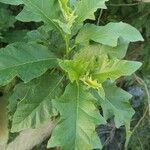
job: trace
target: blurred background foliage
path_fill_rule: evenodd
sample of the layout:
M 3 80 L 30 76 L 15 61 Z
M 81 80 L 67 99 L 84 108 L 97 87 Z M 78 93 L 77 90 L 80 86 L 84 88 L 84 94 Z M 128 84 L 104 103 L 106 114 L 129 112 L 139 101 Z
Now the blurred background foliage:
M 144 42 L 138 42 L 130 45 L 127 54 L 126 59 L 137 60 L 143 62 L 142 68 L 134 75 L 130 77 L 121 78 L 121 79 L 117 81 L 119 87 L 120 86 L 133 95 L 133 98 L 131 99 L 131 103 L 136 112 L 132 120 L 131 129 L 134 131 L 130 140 L 128 148 L 130 150 L 150 150 L 150 120 L 148 106 L 148 101 L 150 101 L 149 90 L 150 92 L 150 3 L 144 3 L 140 1 L 139 2 L 131 0 L 110 0 L 107 4 L 108 10 L 98 10 L 95 14 L 95 20 L 88 20 L 88 22 L 94 23 L 98 25 L 104 25 L 109 22 L 117 22 L 122 21 L 130 24 L 137 28 L 142 34 L 145 40 Z M 29 23 L 22 23 L 16 20 L 15 17 L 22 8 L 22 6 L 13 6 L 5 5 L 0 3 L 0 48 L 5 46 L 10 43 L 18 41 L 26 40 L 26 36 L 28 33 L 28 39 L 30 34 L 35 34 L 36 38 L 39 35 L 33 31 L 37 28 L 41 25 L 38 23 L 31 22 Z M 98 134 L 102 137 L 101 139 L 104 146 L 103 150 L 120 150 L 124 149 L 125 135 L 124 128 L 116 129 L 112 120 L 110 120 L 108 124 L 104 126 L 99 126 L 97 129 Z M 34 148 L 34 150 L 46 150 L 46 140 L 44 143 Z M 0 95 L 3 95 L 4 88 L 0 88 Z M 43 40 L 47 40 L 51 37 L 46 36 Z M 39 32 L 46 32 L 41 30 L 40 28 Z M 41 42 L 41 39 L 38 40 Z M 43 34 L 47 35 L 46 33 Z
M 150 3 L 146 3 L 129 0 L 110 0 L 107 4 L 108 10 L 98 10 L 96 13 L 96 18 L 100 25 L 103 25 L 111 21 L 114 22 L 122 21 L 130 24 L 137 28 L 142 34 L 145 40 L 144 42 L 140 42 L 129 45 L 129 48 L 127 54 L 126 59 L 138 60 L 144 63 L 142 67 L 136 74 L 131 77 L 128 77 L 120 80 L 118 84 L 123 88 L 133 95 L 133 98 L 131 99 L 131 103 L 136 112 L 132 120 L 131 124 L 131 128 L 133 131 L 128 147 L 129 150 L 146 150 L 150 149 L 150 118 L 149 113 L 148 106 L 150 102 L 150 95 L 149 97 L 150 89 Z M 116 130 L 111 122 L 108 126 L 98 128 L 98 132 L 104 136 L 104 149 L 109 150 L 118 150 L 123 149 L 124 137 L 124 130 L 120 128 Z

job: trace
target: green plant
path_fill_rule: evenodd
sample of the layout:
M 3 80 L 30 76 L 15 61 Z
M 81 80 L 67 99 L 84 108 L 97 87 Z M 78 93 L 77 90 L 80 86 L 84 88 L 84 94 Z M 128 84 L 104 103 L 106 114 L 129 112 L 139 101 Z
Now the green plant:
M 123 60 L 130 42 L 143 41 L 141 34 L 135 28 L 128 24 L 122 22 L 116 23 L 111 22 L 104 26 L 97 26 L 93 24 L 83 23 L 86 19 L 94 19 L 94 12 L 99 8 L 106 9 L 105 4 L 106 0 L 50 0 L 12 0 L 0 0 L 0 2 L 16 5 L 23 4 L 24 8 L 16 17 L 16 19 L 25 22 L 44 22 L 37 30 L 29 31 L 22 41 L 13 43 L 0 50 L 0 85 L 9 87 L 17 83 L 9 100 L 8 109 L 10 117 L 10 121 L 12 121 L 11 132 L 19 132 L 28 128 L 36 128 L 50 119 L 55 119 L 59 122 L 52 132 L 52 135 L 48 143 L 48 147 L 60 147 L 65 150 L 74 150 L 78 149 L 83 150 L 102 148 L 101 143 L 96 133 L 95 129 L 97 125 L 106 123 L 108 119 L 114 117 L 114 121 L 117 128 L 124 125 L 126 129 L 127 142 L 130 136 L 130 121 L 134 113 L 134 111 L 130 105 L 129 100 L 132 96 L 122 89 L 116 86 L 115 80 L 123 76 L 127 76 L 132 74 L 141 66 L 141 62 Z M 102 111 L 102 113 L 99 112 L 99 107 Z

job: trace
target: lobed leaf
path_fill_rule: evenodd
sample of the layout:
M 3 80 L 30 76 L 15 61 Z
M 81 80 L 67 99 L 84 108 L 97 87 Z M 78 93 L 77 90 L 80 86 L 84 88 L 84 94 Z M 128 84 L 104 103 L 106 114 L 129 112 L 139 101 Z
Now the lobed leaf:
M 57 29 L 58 29 L 58 26 L 54 23 L 53 19 L 57 19 L 61 17 L 61 12 L 60 10 L 58 1 L 52 0 L 22 0 L 23 4 L 26 6 L 23 10 L 23 12 L 21 12 L 17 18 L 19 19 L 20 17 L 21 21 L 37 21 L 35 22 L 39 21 L 42 21 Z M 33 13 L 33 17 L 32 15 Z M 28 17 L 29 15 L 29 19 Z
M 78 1 L 75 6 L 75 13 L 77 16 L 76 22 L 79 23 L 83 23 L 84 20 L 89 19 L 95 19 L 94 13 L 98 8 L 102 8 L 104 9 L 106 8 L 105 3 L 105 2 L 109 0 L 80 0 L 82 1 Z
M 23 10 L 16 16 L 16 19 L 23 22 L 29 22 L 33 21 L 36 22 L 40 22 L 41 20 L 41 18 L 39 14 L 31 11 L 31 10 L 27 8 L 29 7 L 24 6 Z
M 27 84 L 21 84 L 16 91 L 17 92 L 16 94 L 14 93 L 15 96 L 12 97 L 20 99 L 20 101 L 17 107 L 17 109 L 15 113 L 14 114 L 13 119 L 11 132 L 18 132 L 25 129 L 30 128 L 36 128 L 46 121 L 47 121 L 54 115 L 53 113 L 53 109 L 51 101 L 55 98 L 60 95 L 61 91 L 60 87 L 63 77 L 55 73 L 54 73 L 50 75 L 49 74 L 48 72 L 46 75 L 44 75 L 40 78 L 32 81 Z M 18 90 L 21 92 L 22 90 L 24 94 L 18 94 Z M 21 91 L 20 91 L 20 87 L 21 87 Z
M 98 26 L 90 24 L 86 24 L 81 30 L 78 35 L 76 39 L 76 43 L 78 43 L 84 45 L 89 44 L 90 40 L 91 40 L 98 43 L 105 45 L 111 46 L 113 47 L 117 46 L 118 40 L 120 37 L 124 40 L 128 42 L 144 41 L 142 40 L 144 40 L 140 33 L 140 32 L 130 25 L 122 22 L 118 22 L 120 23 L 109 23 L 105 26 Z
M 67 86 L 65 91 L 63 95 L 59 99 L 54 101 L 54 105 L 56 108 L 60 113 L 60 121 L 53 131 L 52 136 L 48 143 L 48 147 L 52 147 L 59 146 L 66 150 L 76 150 L 74 149 L 90 150 L 93 148 L 100 148 L 101 146 L 100 142 L 96 134 L 95 128 L 100 122 L 100 124 L 104 124 L 106 123 L 105 119 L 101 116 L 100 115 L 98 110 L 92 102 L 94 98 L 86 89 L 83 85 L 77 85 L 76 83 L 72 83 Z
M 0 51 L 0 85 L 5 85 L 9 83 L 15 76 L 20 77 L 24 82 L 28 82 L 33 79 L 40 76 L 47 71 L 47 70 L 57 66 L 57 62 L 56 58 L 52 52 L 48 51 L 49 50 L 45 47 L 41 45 L 37 44 L 31 44 L 19 43 L 15 43 L 10 45 L 9 44 L 6 48 L 2 48 Z
M 129 102 L 129 98 L 130 100 L 132 97 L 132 95 L 131 95 L 125 91 L 118 87 L 113 83 L 108 82 L 103 84 L 103 89 L 104 87 L 105 97 L 101 96 L 103 94 L 100 92 L 95 90 L 93 93 L 94 95 L 97 99 L 102 108 L 104 117 L 106 120 L 110 118 L 114 117 L 115 124 L 117 128 L 118 128 L 123 125 L 125 125 L 128 130 L 130 129 L 130 125 L 131 119 L 134 114 L 134 111 Z

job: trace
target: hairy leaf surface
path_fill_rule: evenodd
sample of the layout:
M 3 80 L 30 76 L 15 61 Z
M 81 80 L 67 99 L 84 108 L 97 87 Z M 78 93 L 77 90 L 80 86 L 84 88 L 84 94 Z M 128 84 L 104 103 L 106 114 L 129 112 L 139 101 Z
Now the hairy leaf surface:
M 100 51 L 99 53 L 95 48 L 95 51 L 89 51 L 92 49 L 89 49 L 92 47 L 90 47 L 86 49 L 84 49 L 85 51 L 86 52 L 82 51 L 73 59 L 75 60 L 65 60 L 60 62 L 59 64 L 63 70 L 65 70 L 68 74 L 71 81 L 78 80 L 87 75 L 89 75 L 94 79 L 98 80 L 101 83 L 108 79 L 115 80 L 122 76 L 128 76 L 132 74 L 138 69 L 140 68 L 142 64 L 140 62 L 123 60 L 115 59 L 117 58 L 110 59 L 105 55 L 100 55 Z
M 128 76 L 133 74 L 136 70 L 140 68 L 142 64 L 140 62 L 132 61 L 123 60 L 115 59 L 108 59 L 108 57 L 104 56 L 103 56 L 99 58 L 99 62 L 97 62 L 96 67 L 93 72 L 92 75 L 93 78 L 98 80 L 99 82 L 103 82 L 108 79 L 115 80 L 122 76 Z
M 62 61 L 59 63 L 60 67 L 68 73 L 69 77 L 72 82 L 75 80 L 79 80 L 82 75 L 86 75 L 85 74 L 87 70 L 86 70 L 88 66 L 89 63 L 81 60 L 76 60 L 78 61 L 74 60 L 66 60 Z

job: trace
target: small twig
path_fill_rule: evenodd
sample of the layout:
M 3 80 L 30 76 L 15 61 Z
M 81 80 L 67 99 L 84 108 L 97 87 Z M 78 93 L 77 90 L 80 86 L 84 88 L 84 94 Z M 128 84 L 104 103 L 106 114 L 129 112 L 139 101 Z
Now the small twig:
M 97 27 L 100 23 L 100 21 L 103 13 L 103 9 L 101 9 L 99 15 L 97 22 Z
M 114 134 L 115 130 L 115 126 L 110 132 L 110 136 L 108 137 L 103 145 L 104 146 L 108 145 L 113 138 L 115 133 Z
M 137 131 L 136 133 L 137 139 L 139 142 L 139 144 L 141 148 L 141 150 L 144 150 L 142 143 L 139 137 Z
M 136 125 L 133 129 L 129 138 L 126 144 L 126 148 L 124 149 L 127 149 L 129 141 L 131 137 L 136 130 L 142 122 L 144 119 L 147 113 L 149 108 L 147 107 L 143 115 L 140 119 Z
M 147 95 L 148 101 L 148 106 L 146 108 L 146 110 L 145 110 L 143 115 L 140 119 L 136 125 L 133 129 L 129 138 L 130 139 L 133 134 L 142 122 L 146 116 L 147 113 L 149 112 L 150 115 L 150 96 L 147 85 L 146 84 L 144 81 L 145 80 L 143 80 L 135 74 L 134 73 L 135 78 L 139 84 L 143 85 L 145 89 Z M 129 139 L 126 145 L 127 147 L 128 145 Z
M 150 95 L 147 85 L 144 80 L 139 77 L 135 74 L 134 73 L 135 78 L 139 84 L 140 84 L 144 86 L 147 97 L 148 103 L 149 117 L 150 115 Z
M 134 128 L 133 127 L 132 134 L 135 132 L 138 127 L 142 122 L 146 115 L 148 111 L 148 107 L 147 107 L 143 115 L 138 122 Z
M 107 6 L 119 7 L 122 6 L 130 6 L 128 7 L 133 6 L 135 6 L 141 4 L 143 2 L 136 2 L 138 3 L 126 4 L 107 4 Z

